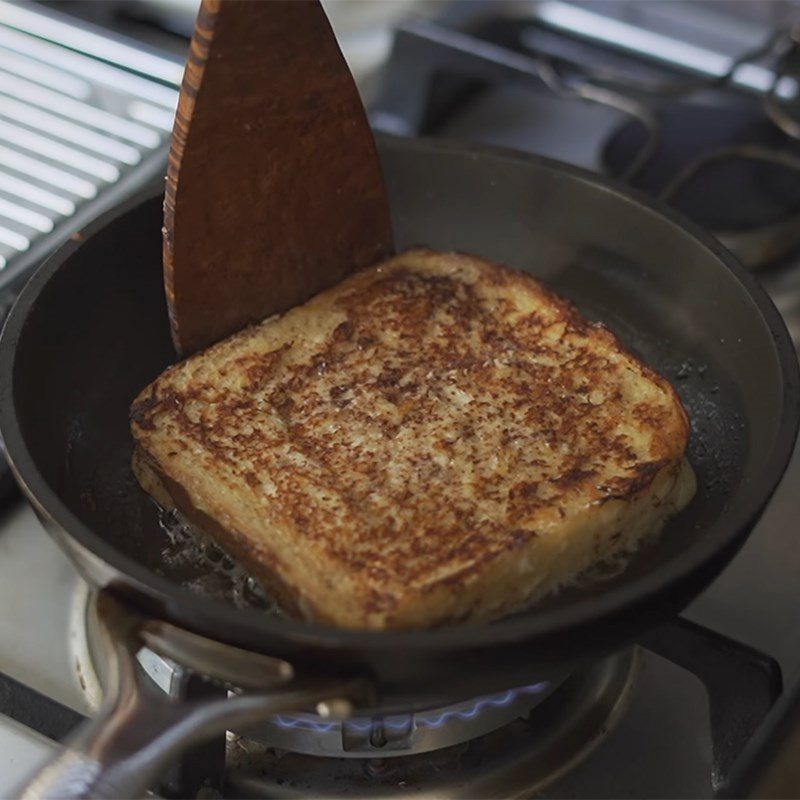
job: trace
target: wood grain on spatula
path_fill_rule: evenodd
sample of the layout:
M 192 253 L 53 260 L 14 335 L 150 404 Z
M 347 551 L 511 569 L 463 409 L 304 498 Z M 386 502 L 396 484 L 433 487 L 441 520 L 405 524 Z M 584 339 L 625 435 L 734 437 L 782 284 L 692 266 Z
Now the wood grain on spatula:
M 341 280 L 345 275 L 388 254 L 393 249 L 388 203 L 374 140 L 356 87 L 320 3 L 306 0 L 204 0 L 199 12 L 180 95 L 169 162 L 164 212 L 164 274 L 174 342 L 180 353 L 189 354 L 265 316 L 288 309 Z

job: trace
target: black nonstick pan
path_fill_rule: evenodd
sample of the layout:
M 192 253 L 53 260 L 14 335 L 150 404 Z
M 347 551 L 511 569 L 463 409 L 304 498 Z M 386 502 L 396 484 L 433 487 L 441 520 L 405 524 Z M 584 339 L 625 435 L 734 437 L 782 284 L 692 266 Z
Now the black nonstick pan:
M 144 641 L 214 676 L 255 691 L 225 703 L 247 717 L 332 696 L 381 710 L 432 706 L 563 674 L 579 663 L 622 646 L 684 606 L 720 572 L 750 532 L 783 473 L 795 439 L 799 411 L 797 359 L 783 322 L 759 285 L 713 241 L 674 214 L 587 173 L 546 160 L 461 144 L 391 139 L 380 143 L 398 245 L 464 250 L 529 271 L 572 300 L 591 318 L 605 321 L 639 357 L 673 381 L 689 412 L 694 430 L 688 454 L 699 479 L 695 500 L 620 575 L 587 589 L 569 591 L 540 606 L 492 624 L 463 624 L 429 631 L 386 633 L 348 631 L 292 621 L 258 609 L 243 609 L 188 588 L 204 584 L 204 566 L 164 557 L 168 542 L 153 506 L 131 475 L 128 406 L 138 391 L 173 360 L 161 276 L 161 198 L 150 197 L 111 213 L 53 256 L 33 277 L 9 317 L 0 344 L 0 428 L 13 469 L 46 526 L 91 583 L 104 590 L 105 625 L 116 644 L 111 661 L 121 663 L 121 693 L 136 693 L 126 653 Z M 145 737 L 140 728 L 159 715 L 131 714 L 125 719 L 139 734 L 124 733 L 118 707 L 101 745 L 89 735 L 73 749 L 100 774 L 83 794 L 131 793 L 131 769 L 120 768 Z M 218 709 L 212 725 L 206 717 L 173 733 L 169 753 L 231 721 Z M 348 711 L 346 702 L 323 707 Z M 140 753 L 138 764 L 155 762 Z M 355 695 L 351 678 L 362 680 Z

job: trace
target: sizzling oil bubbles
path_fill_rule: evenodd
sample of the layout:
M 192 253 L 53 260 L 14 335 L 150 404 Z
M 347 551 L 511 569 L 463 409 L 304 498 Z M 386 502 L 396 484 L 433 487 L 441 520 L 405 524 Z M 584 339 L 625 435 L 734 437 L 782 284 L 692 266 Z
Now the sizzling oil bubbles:
M 165 535 L 165 541 L 162 550 L 163 563 L 169 572 L 183 574 L 187 576 L 182 582 L 189 589 L 210 599 L 227 601 L 241 609 L 254 609 L 277 616 L 282 614 L 276 602 L 266 594 L 260 584 L 251 576 L 227 553 L 206 535 L 192 527 L 182 515 L 174 510 L 166 510 L 158 507 L 158 525 Z

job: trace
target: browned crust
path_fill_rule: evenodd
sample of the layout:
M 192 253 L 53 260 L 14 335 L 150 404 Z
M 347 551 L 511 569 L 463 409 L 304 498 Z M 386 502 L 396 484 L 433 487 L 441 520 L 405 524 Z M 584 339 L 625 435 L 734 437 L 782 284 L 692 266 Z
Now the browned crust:
M 677 476 L 689 436 L 689 420 L 672 386 L 626 350 L 607 327 L 585 320 L 573 305 L 523 273 L 472 257 L 418 249 L 358 274 L 282 318 L 249 328 L 166 373 L 139 394 L 131 408 L 133 436 L 179 509 L 233 552 L 254 573 L 294 606 L 315 617 L 352 625 L 417 625 L 413 603 L 454 594 L 513 567 L 511 560 L 545 554 L 557 527 L 574 525 L 575 513 L 611 518 L 606 509 L 646 502 L 659 476 Z M 270 521 L 258 527 L 220 524 L 217 511 L 199 512 L 185 487 L 201 464 L 189 451 L 203 452 L 209 468 L 225 476 L 241 501 L 263 508 Z M 458 493 L 459 476 L 447 464 L 474 471 L 467 500 Z M 469 409 L 440 419 L 441 402 L 459 405 L 467 388 Z M 536 435 L 538 459 L 519 446 L 520 436 Z M 377 455 L 353 442 L 361 430 L 370 436 Z M 508 468 L 486 468 L 496 454 L 507 460 Z M 635 400 L 624 400 L 625 381 L 635 383 Z M 392 481 L 389 467 L 398 459 L 404 474 Z M 487 430 L 494 445 L 480 450 Z M 349 610 L 328 606 L 337 597 Z M 281 461 L 284 450 L 294 455 L 294 461 Z M 641 442 L 620 430 L 641 433 Z M 480 596 L 468 601 L 480 611 Z M 286 542 L 302 542 L 301 553 Z M 288 547 L 293 564 L 283 562 Z
M 195 506 L 186 490 L 160 470 L 156 461 L 142 448 L 137 445 L 133 458 L 133 469 L 138 481 L 158 502 L 161 507 L 167 510 L 175 509 L 181 513 L 193 529 L 222 543 L 231 556 L 247 567 L 248 571 L 262 586 L 269 597 L 278 603 L 282 611 L 299 618 L 308 617 L 322 621 L 331 621 L 324 609 L 315 605 L 311 599 L 302 596 L 298 589 L 287 584 L 281 576 L 279 557 L 273 551 L 262 548 L 256 549 L 248 536 L 232 528 L 225 528 L 216 520 Z

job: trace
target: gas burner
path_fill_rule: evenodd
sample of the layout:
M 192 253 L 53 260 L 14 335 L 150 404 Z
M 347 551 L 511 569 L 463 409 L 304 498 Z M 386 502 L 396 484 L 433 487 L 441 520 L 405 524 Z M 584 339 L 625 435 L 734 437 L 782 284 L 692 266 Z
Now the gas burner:
M 699 224 L 712 232 L 750 268 L 757 269 L 781 260 L 800 245 L 800 147 L 770 122 L 759 108 L 748 106 L 703 106 L 684 103 L 662 105 L 656 113 L 658 124 L 657 143 L 651 157 L 630 180 L 631 184 L 665 200 Z M 642 150 L 650 134 L 638 121 L 628 120 L 613 133 L 603 152 L 604 166 L 611 175 L 622 175 Z
M 371 757 L 364 749 L 352 757 L 327 757 L 287 751 L 273 740 L 269 745 L 239 736 L 228 737 L 225 779 L 226 789 L 236 797 L 319 798 L 357 797 L 386 798 L 410 795 L 427 798 L 496 797 L 522 797 L 537 792 L 578 764 L 604 739 L 624 713 L 633 690 L 640 658 L 638 649 L 632 649 L 579 670 L 527 711 L 520 698 L 540 697 L 535 687 L 514 691 L 448 709 L 416 715 L 418 720 L 436 720 L 465 712 L 480 720 L 491 708 L 509 710 L 505 724 L 473 738 L 430 751 L 384 751 L 378 742 L 370 745 Z M 481 728 L 470 728 L 470 733 L 478 733 Z
M 307 713 L 282 714 L 264 720 L 258 727 L 228 734 L 224 764 L 225 791 L 237 797 L 392 797 L 413 790 L 432 797 L 519 796 L 537 790 L 568 771 L 591 753 L 622 716 L 632 692 L 640 660 L 639 649 L 633 648 L 577 670 L 566 679 L 542 681 L 444 707 L 378 717 L 360 717 L 335 722 Z M 73 603 L 71 637 L 76 666 L 89 706 L 98 709 L 104 678 L 104 660 L 95 608 L 96 594 L 82 583 Z M 138 655 L 140 665 L 156 685 L 173 697 L 186 697 L 188 670 L 144 648 Z
M 342 758 L 382 758 L 404 756 L 434 751 L 473 740 L 528 715 L 556 689 L 560 682 L 545 681 L 441 708 L 389 716 L 352 718 L 344 721 L 325 720 L 312 714 L 285 714 L 268 719 L 260 727 L 248 731 L 247 738 L 277 749 L 309 755 Z

